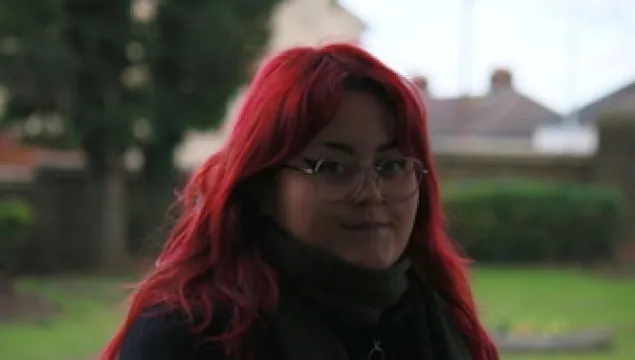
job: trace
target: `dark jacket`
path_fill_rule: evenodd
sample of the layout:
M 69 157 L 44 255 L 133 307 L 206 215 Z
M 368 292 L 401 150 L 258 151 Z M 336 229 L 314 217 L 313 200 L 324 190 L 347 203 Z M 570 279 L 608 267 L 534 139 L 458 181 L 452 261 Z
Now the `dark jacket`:
M 218 335 L 226 325 L 229 319 L 221 313 L 205 333 L 194 335 L 189 332 L 184 321 L 184 317 L 172 312 L 157 315 L 149 314 L 138 318 L 131 328 L 124 341 L 120 353 L 120 360 L 223 360 L 228 359 L 219 343 L 215 342 L 203 341 L 206 336 Z M 374 330 L 361 328 L 354 329 L 332 322 L 333 328 L 343 342 L 351 360 L 366 360 L 373 345 L 372 333 L 382 333 L 383 345 L 386 355 L 385 360 L 400 360 L 409 358 L 417 344 L 408 328 L 408 318 L 412 310 L 411 306 L 402 302 L 388 311 Z M 268 331 L 266 322 L 256 324 L 258 343 L 256 360 L 285 360 L 281 350 L 278 346 L 275 335 Z

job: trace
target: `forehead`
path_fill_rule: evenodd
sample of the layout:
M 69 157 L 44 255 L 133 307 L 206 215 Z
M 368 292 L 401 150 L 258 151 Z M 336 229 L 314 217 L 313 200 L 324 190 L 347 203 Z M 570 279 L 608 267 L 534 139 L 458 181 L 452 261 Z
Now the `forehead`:
M 321 145 L 327 142 L 346 144 L 359 152 L 372 151 L 385 144 L 394 142 L 395 138 L 394 128 L 395 122 L 394 116 L 386 105 L 376 96 L 370 93 L 361 91 L 349 91 L 344 93 L 340 107 L 333 120 L 327 127 L 314 138 L 310 145 Z

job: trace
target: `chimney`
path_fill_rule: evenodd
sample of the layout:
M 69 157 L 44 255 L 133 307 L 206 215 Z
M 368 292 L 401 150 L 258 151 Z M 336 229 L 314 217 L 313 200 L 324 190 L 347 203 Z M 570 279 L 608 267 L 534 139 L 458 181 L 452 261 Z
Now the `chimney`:
M 415 86 L 419 90 L 422 95 L 428 95 L 428 80 L 426 77 L 422 76 L 416 76 L 412 78 L 412 81 Z
M 510 70 L 506 68 L 496 68 L 492 73 L 490 79 L 490 92 L 493 93 L 506 90 L 511 90 L 513 87 L 513 76 Z

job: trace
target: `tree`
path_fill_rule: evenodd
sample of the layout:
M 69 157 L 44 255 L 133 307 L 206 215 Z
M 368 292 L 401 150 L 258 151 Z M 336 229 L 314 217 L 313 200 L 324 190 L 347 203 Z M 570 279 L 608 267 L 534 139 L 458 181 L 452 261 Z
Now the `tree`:
M 98 223 L 96 234 L 102 237 L 101 262 L 106 267 L 117 266 L 126 255 L 126 201 L 124 154 L 134 148 L 140 149 L 144 159 L 142 174 L 147 190 L 146 211 L 162 215 L 171 193 L 170 186 L 175 174 L 174 151 L 189 130 L 212 128 L 220 124 L 228 101 L 239 85 L 248 79 L 249 69 L 261 54 L 269 36 L 269 17 L 278 0 L 113 0 L 106 1 L 67 0 L 43 0 L 34 2 L 12 1 L 0 3 L 0 81 L 10 93 L 6 119 L 21 125 L 37 114 L 44 122 L 62 118 L 63 132 L 56 141 L 47 141 L 46 145 L 77 145 L 86 153 L 93 185 Z M 158 220 L 155 216 L 150 226 L 155 226 Z
M 150 55 L 148 61 L 152 76 L 151 93 L 151 126 L 153 135 L 142 144 L 146 158 L 145 172 L 151 177 L 161 177 L 165 169 L 160 168 L 166 164 L 174 149 L 181 141 L 186 131 L 190 129 L 205 129 L 218 126 L 222 120 L 228 101 L 240 84 L 248 80 L 251 65 L 260 57 L 269 38 L 269 18 L 274 7 L 280 0 L 236 0 L 217 1 L 195 0 L 173 0 L 164 2 L 159 6 L 156 19 L 146 34 L 145 42 Z M 155 156 L 164 160 L 152 161 Z
M 138 48 L 150 70 L 152 80 L 147 89 L 148 112 L 142 125 L 147 135 L 138 143 L 144 157 L 143 178 L 150 195 L 145 204 L 153 204 L 147 208 L 158 211 L 149 220 L 146 230 L 159 224 L 172 194 L 171 185 L 175 176 L 174 151 L 183 140 L 187 131 L 193 129 L 209 129 L 220 125 L 229 99 L 236 92 L 237 86 L 248 80 L 252 66 L 262 54 L 270 35 L 269 26 L 270 15 L 279 0 L 235 0 L 217 1 L 195 0 L 172 0 L 159 4 L 155 17 L 149 21 L 137 24 Z
M 87 156 L 94 191 L 98 225 L 94 234 L 101 238 L 101 262 L 104 267 L 117 266 L 126 255 L 124 197 L 124 172 L 122 156 L 134 143 L 130 129 L 130 118 L 135 109 L 135 93 L 122 80 L 122 73 L 131 66 L 125 50 L 131 39 L 130 0 L 89 1 L 79 0 L 43 0 L 34 2 L 16 1 L 3 2 L 0 6 L 0 81 L 8 89 L 9 95 L 6 118 L 15 122 L 22 122 L 35 115 L 47 120 L 54 115 L 63 119 L 65 135 L 71 134 Z

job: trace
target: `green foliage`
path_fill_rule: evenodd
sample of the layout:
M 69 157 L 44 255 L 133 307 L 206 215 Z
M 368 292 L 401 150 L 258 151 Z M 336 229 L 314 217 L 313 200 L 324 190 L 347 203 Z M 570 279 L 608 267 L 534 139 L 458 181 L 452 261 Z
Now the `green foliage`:
M 16 263 L 25 247 L 27 238 L 26 235 L 33 221 L 33 215 L 31 207 L 25 202 L 18 200 L 2 200 L 0 203 L 0 271 L 10 271 Z
M 88 155 L 93 169 L 102 172 L 106 171 L 108 159 L 119 156 L 131 146 L 130 123 L 133 97 L 131 91 L 121 80 L 121 74 L 131 64 L 126 55 L 126 48 L 132 37 L 130 22 L 130 0 L 115 0 L 88 3 L 83 0 L 46 0 L 33 2 L 10 1 L 1 3 L 0 13 L 0 81 L 9 93 L 5 123 L 25 124 L 36 115 L 44 122 L 62 119 L 61 145 L 78 143 Z M 48 139 L 46 144 L 53 145 L 59 142 Z
M 237 0 L 214 1 L 192 0 L 171 0 L 163 3 L 159 8 L 155 20 L 145 24 L 137 24 L 135 29 L 139 43 L 144 50 L 145 58 L 138 61 L 149 64 L 152 82 L 145 90 L 144 95 L 148 105 L 145 109 L 146 113 L 140 116 L 148 121 L 149 135 L 138 138 L 138 144 L 145 154 L 145 177 L 153 180 L 169 174 L 172 169 L 172 151 L 182 140 L 187 130 L 215 128 L 221 124 L 228 102 L 238 86 L 248 80 L 250 66 L 261 56 L 270 34 L 269 21 L 272 10 L 280 0 Z
M 30 136 L 29 140 L 50 146 L 65 147 L 78 144 L 88 154 L 93 170 L 103 171 L 110 158 L 119 156 L 132 147 L 140 147 L 146 158 L 146 172 L 155 178 L 170 172 L 173 166 L 172 154 L 188 130 L 216 127 L 222 120 L 228 101 L 239 85 L 248 79 L 248 70 L 261 55 L 269 37 L 269 17 L 279 0 L 169 0 L 157 2 L 153 17 L 141 20 L 131 15 L 132 0 L 115 0 L 96 2 L 81 0 L 43 0 L 33 2 L 13 1 L 0 3 L 0 82 L 10 93 L 5 119 L 0 124 L 24 124 L 27 118 L 37 114 L 46 121 L 54 115 L 64 120 L 64 133 L 57 136 Z
M 16 118 L 26 117 L 37 110 L 46 112 L 56 110 L 64 106 L 70 95 L 68 84 L 73 79 L 78 60 L 64 37 L 67 24 L 62 0 L 44 0 L 39 2 L 3 1 L 0 6 L 0 82 L 10 90 L 12 100 L 8 104 L 9 117 Z
M 470 256 L 480 261 L 507 262 L 571 262 L 605 260 L 611 259 L 622 234 L 625 206 L 619 193 L 609 189 L 573 184 L 546 183 L 509 180 L 458 184 L 450 187 L 444 195 L 444 201 L 450 224 L 450 232 Z
M 124 222 L 121 207 L 125 200 L 107 196 L 107 178 L 121 180 L 124 153 L 135 148 L 142 150 L 146 186 L 155 190 L 148 198 L 147 203 L 152 212 L 164 210 L 163 198 L 171 199 L 170 183 L 174 174 L 173 153 L 188 130 L 214 127 L 220 124 L 228 101 L 238 86 L 247 79 L 247 71 L 260 55 L 268 40 L 270 14 L 278 0 L 168 0 L 150 1 L 155 16 L 140 18 L 136 0 L 87 1 L 83 0 L 43 0 L 39 1 L 4 1 L 0 3 L 0 83 L 9 91 L 6 120 L 0 121 L 0 126 L 19 124 L 25 129 L 34 116 L 49 124 L 54 119 L 61 119 L 63 132 L 55 137 L 30 136 L 29 140 L 54 146 L 68 147 L 77 144 L 86 154 L 96 189 L 95 203 L 100 223 L 113 231 L 98 231 L 105 246 L 122 242 L 119 225 L 105 224 L 111 214 L 115 224 Z M 113 251 L 121 251 L 122 246 L 112 245 Z

